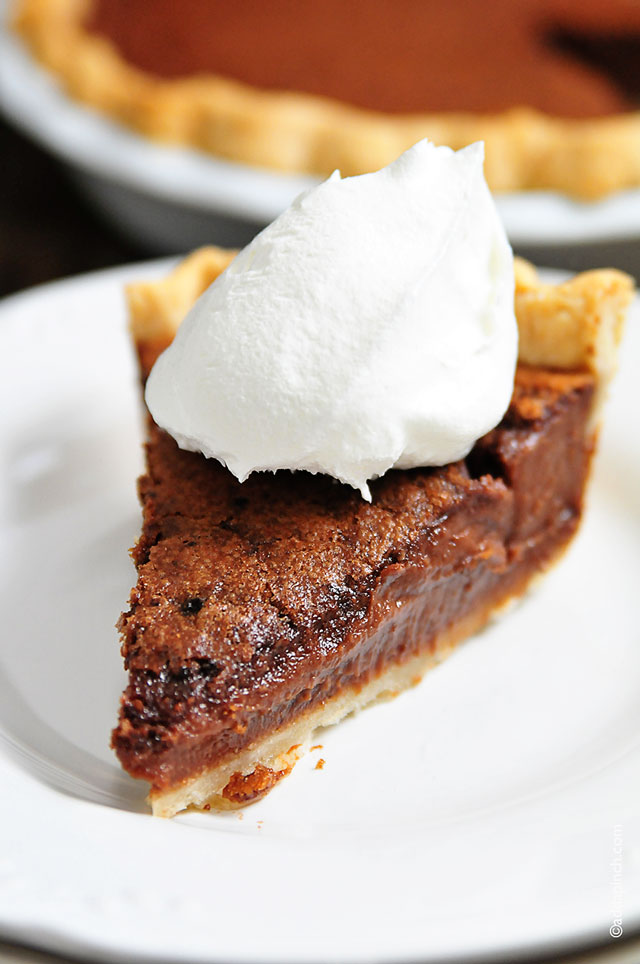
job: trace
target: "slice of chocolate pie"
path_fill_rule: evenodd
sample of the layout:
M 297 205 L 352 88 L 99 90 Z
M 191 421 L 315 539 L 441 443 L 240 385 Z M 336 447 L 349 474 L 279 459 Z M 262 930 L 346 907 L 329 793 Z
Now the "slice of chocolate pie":
M 373 701 L 411 685 L 462 640 L 482 626 L 559 556 L 579 525 L 604 389 L 615 367 L 615 353 L 633 284 L 614 270 L 588 272 L 560 285 L 541 284 L 532 266 L 516 262 L 516 312 L 520 335 L 519 362 L 510 407 L 499 425 L 478 441 L 466 458 L 442 467 L 391 471 L 371 484 L 372 502 L 326 476 L 300 472 L 255 473 L 241 485 L 221 463 L 178 448 L 173 439 L 149 420 L 147 471 L 139 482 L 145 522 L 134 556 L 139 578 L 120 625 L 129 680 L 112 743 L 126 771 L 150 782 L 153 813 L 167 817 L 186 807 L 238 807 L 260 797 L 288 772 L 312 732 Z M 144 379 L 193 302 L 232 260 L 233 253 L 208 248 L 193 255 L 162 281 L 129 288 L 132 327 Z

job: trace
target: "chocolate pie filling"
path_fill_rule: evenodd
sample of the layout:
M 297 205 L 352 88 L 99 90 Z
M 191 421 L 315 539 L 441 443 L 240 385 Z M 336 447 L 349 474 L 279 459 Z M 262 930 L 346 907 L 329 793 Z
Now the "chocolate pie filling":
M 125 769 L 162 791 L 220 762 L 341 692 L 360 688 L 392 666 L 436 649 L 445 635 L 482 624 L 496 605 L 519 591 L 566 544 L 577 527 L 591 447 L 584 441 L 594 386 L 592 376 L 519 367 L 511 405 L 500 426 L 479 441 L 466 460 L 441 468 L 390 472 L 372 484 L 372 504 L 348 487 L 308 473 L 257 473 L 241 485 L 218 462 L 179 450 L 170 437 L 152 424 L 148 452 L 148 473 L 139 482 L 144 511 L 143 535 L 134 553 L 139 575 L 129 611 L 122 618 L 123 648 L 130 679 L 112 742 Z M 271 770 L 253 781 L 271 785 Z
M 205 0 L 95 0 L 87 23 L 91 30 L 110 38 L 129 62 L 153 74 L 173 78 L 212 72 L 262 88 L 324 95 L 362 107 L 389 112 L 473 111 L 492 112 L 526 104 L 558 117 L 593 117 L 623 112 L 638 105 L 637 57 L 640 43 L 640 6 L 632 0 L 610 0 L 606 4 L 589 0 L 493 0 L 488 4 L 472 0 L 299 0 L 216 2 Z M 620 64 L 628 56 L 630 68 L 621 75 Z

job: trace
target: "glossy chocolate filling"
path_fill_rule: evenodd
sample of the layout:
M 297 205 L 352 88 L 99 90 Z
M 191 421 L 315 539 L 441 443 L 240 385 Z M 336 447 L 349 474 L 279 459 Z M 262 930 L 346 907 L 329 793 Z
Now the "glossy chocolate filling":
M 357 690 L 392 666 L 436 649 L 441 638 L 457 626 L 486 618 L 497 604 L 520 592 L 569 540 L 579 521 L 591 447 L 584 439 L 594 387 L 591 376 L 519 368 L 511 406 L 500 426 L 479 442 L 465 461 L 438 469 L 392 471 L 374 483 L 371 506 L 347 487 L 308 473 L 257 474 L 241 485 L 216 462 L 179 450 L 167 435 L 152 425 L 148 453 L 149 470 L 140 485 L 145 517 L 143 536 L 134 554 L 140 576 L 121 626 L 130 680 L 112 742 L 124 767 L 135 776 L 149 779 L 157 790 L 169 788 L 226 759 L 347 689 Z
M 557 116 L 578 117 L 602 116 L 630 109 L 638 103 L 638 53 L 640 49 L 640 7 L 631 0 L 611 0 L 606 5 L 592 0 L 495 0 L 488 4 L 472 0 L 316 0 L 237 0 L 233 3 L 200 0 L 95 0 L 88 22 L 89 29 L 111 39 L 130 63 L 161 77 L 173 78 L 215 73 L 261 88 L 302 92 L 326 96 L 362 107 L 393 113 L 445 111 L 493 112 L 525 104 Z M 629 69 L 620 76 L 621 51 L 628 51 Z

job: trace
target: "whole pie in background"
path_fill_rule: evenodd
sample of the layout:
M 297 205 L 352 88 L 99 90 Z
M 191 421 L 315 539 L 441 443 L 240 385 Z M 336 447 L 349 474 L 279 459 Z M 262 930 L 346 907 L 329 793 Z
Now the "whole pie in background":
M 18 0 L 14 21 L 39 60 L 58 75 L 71 94 L 157 140 L 188 145 L 224 158 L 284 171 L 326 174 L 338 167 L 346 176 L 380 168 L 422 137 L 457 148 L 479 139 L 486 141 L 486 177 L 493 190 L 553 189 L 590 200 L 640 183 L 640 5 L 634 0 L 496 0 L 488 4 L 473 0 L 296 0 L 239 0 L 235 3 L 200 0 Z

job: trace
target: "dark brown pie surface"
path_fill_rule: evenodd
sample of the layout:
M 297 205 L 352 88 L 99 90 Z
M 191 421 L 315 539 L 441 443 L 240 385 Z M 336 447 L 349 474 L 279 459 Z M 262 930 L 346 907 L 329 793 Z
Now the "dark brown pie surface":
M 91 30 L 110 38 L 130 63 L 162 77 L 176 78 L 200 74 L 219 74 L 263 89 L 297 91 L 326 96 L 362 107 L 390 113 L 458 111 L 495 112 L 523 104 L 560 117 L 587 118 L 619 113 L 636 108 L 640 100 L 640 5 L 632 0 L 495 0 L 488 4 L 473 0 L 298 0 L 240 0 L 234 3 L 192 0 L 96 0 L 87 24 Z

